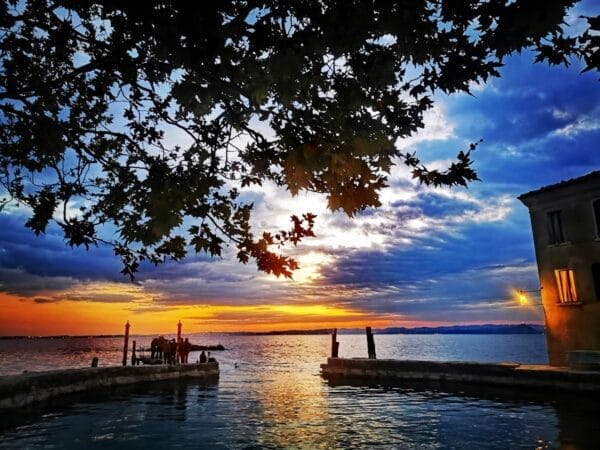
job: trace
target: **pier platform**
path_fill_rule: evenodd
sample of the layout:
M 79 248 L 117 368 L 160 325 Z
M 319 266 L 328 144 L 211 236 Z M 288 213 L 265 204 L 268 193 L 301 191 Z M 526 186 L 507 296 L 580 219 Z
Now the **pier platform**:
M 30 406 L 37 403 L 43 403 L 64 395 L 112 387 L 146 382 L 194 378 L 207 380 L 217 378 L 219 374 L 219 364 L 214 362 L 200 364 L 164 365 L 86 368 L 76 369 L 67 369 L 39 372 L 28 372 L 23 374 L 0 377 L 0 411 L 5 410 Z
M 341 358 L 328 358 L 327 363 L 321 365 L 321 374 L 325 379 L 338 383 L 342 382 L 361 383 L 415 381 L 458 383 L 533 389 L 600 393 L 600 371 L 588 371 L 542 365 L 525 365 L 517 363 L 499 363 L 495 364 L 468 362 L 446 362 L 355 358 L 351 359 Z

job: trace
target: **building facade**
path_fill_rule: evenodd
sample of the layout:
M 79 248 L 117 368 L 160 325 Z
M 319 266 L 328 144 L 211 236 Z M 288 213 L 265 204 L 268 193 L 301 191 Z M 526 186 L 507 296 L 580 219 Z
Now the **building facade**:
M 541 288 L 541 296 L 545 314 L 547 343 L 550 365 L 563 366 L 568 364 L 568 352 L 576 350 L 591 350 L 600 351 L 600 171 L 595 171 L 584 176 L 548 186 L 523 194 L 519 198 L 529 209 Z

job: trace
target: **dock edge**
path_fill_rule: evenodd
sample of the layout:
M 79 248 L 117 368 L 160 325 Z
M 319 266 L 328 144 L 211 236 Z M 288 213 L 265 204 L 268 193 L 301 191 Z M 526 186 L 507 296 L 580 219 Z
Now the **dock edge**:
M 519 387 L 525 388 L 600 393 L 600 371 L 583 371 L 543 365 L 524 365 L 517 363 L 500 363 L 494 364 L 470 362 L 448 362 L 354 358 L 355 359 L 337 358 L 328 358 L 327 363 L 321 365 L 321 377 L 334 381 L 370 382 L 419 381 L 457 383 Z
M 21 374 L 0 377 L 0 410 L 5 410 L 24 407 L 49 401 L 55 398 L 68 394 L 90 391 L 101 388 L 135 384 L 135 383 L 194 378 L 199 379 L 213 379 L 219 377 L 219 364 L 214 362 L 199 364 L 139 366 L 67 369 L 39 372 L 30 372 Z

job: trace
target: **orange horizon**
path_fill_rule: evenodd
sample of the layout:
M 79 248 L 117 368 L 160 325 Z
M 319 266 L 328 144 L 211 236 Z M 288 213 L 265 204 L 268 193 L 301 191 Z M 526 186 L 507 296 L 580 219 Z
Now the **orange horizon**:
M 243 305 L 182 305 L 164 306 L 131 302 L 107 302 L 72 300 L 63 300 L 37 304 L 34 299 L 23 298 L 0 292 L 0 336 L 90 335 L 123 334 L 125 321 L 131 324 L 130 334 L 168 334 L 176 332 L 176 323 L 181 320 L 186 333 L 256 331 L 277 331 L 295 329 L 316 329 L 342 327 L 352 328 L 370 325 L 375 327 L 386 326 L 392 321 L 388 318 L 351 310 L 346 310 L 326 305 L 275 305 L 271 304 Z
M 184 305 L 162 306 L 149 304 L 141 305 L 135 302 L 105 302 L 74 300 L 63 300 L 47 303 L 37 303 L 32 299 L 26 299 L 0 292 L 0 336 L 42 336 L 65 335 L 75 336 L 116 335 L 123 334 L 125 322 L 129 321 L 131 325 L 130 334 L 138 335 L 175 334 L 178 320 L 183 323 L 183 331 L 188 334 L 208 332 L 259 332 L 348 328 L 423 327 L 475 324 L 515 324 L 523 321 L 489 320 L 456 322 L 417 320 L 396 315 L 373 314 L 362 311 L 345 309 L 325 304 L 299 305 L 277 304 L 235 305 Z

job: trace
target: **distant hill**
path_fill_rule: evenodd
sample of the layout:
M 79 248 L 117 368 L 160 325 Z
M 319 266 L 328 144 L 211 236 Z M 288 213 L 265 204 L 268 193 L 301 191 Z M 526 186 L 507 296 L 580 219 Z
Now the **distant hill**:
M 545 330 L 544 326 L 533 324 L 520 324 L 516 325 L 510 324 L 485 324 L 483 325 L 459 325 L 453 326 L 431 327 L 405 328 L 406 327 L 392 328 L 388 328 L 373 331 L 378 334 L 543 334 Z
M 374 329 L 373 332 L 380 335 L 387 334 L 543 334 L 545 330 L 544 326 L 535 324 L 485 324 L 481 325 L 461 325 L 434 327 L 418 327 L 414 328 L 398 327 L 393 327 L 381 329 Z M 315 329 L 313 330 L 287 330 L 263 332 L 233 332 L 227 334 L 234 335 L 322 335 L 331 333 L 332 329 Z M 345 329 L 338 329 L 338 334 L 364 334 L 365 330 L 361 328 L 357 328 Z
M 225 334 L 239 336 L 249 336 L 266 335 L 264 336 L 273 335 L 327 335 L 332 333 L 332 329 L 316 329 L 312 330 L 282 330 L 278 331 L 256 332 L 249 331 L 233 332 L 223 333 Z

